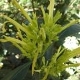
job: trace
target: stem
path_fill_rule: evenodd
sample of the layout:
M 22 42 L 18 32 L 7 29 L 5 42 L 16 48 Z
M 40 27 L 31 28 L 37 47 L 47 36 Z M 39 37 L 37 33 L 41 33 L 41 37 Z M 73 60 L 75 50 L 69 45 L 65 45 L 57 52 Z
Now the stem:
M 34 13 L 35 13 L 34 4 L 34 0 L 32 0 L 32 8 Z
M 48 76 L 49 71 L 48 70 L 42 80 L 46 80 Z

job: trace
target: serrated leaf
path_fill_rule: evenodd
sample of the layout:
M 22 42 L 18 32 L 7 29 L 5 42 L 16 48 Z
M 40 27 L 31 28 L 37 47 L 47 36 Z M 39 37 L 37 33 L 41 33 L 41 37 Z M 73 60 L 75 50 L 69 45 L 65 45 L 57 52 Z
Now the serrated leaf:
M 65 51 L 64 54 L 63 54 L 58 58 L 57 63 L 62 64 L 66 62 L 71 58 L 76 56 L 80 54 L 80 47 L 76 49 L 75 49 L 72 51 Z
M 62 14 L 58 11 L 57 12 L 53 18 L 53 22 L 55 23 L 60 19 Z
M 30 17 L 21 5 L 18 4 L 16 0 L 12 0 L 13 5 L 17 7 L 19 10 L 20 8 L 21 13 L 26 17 L 26 20 L 27 18 L 29 22 L 32 22 L 32 19 Z

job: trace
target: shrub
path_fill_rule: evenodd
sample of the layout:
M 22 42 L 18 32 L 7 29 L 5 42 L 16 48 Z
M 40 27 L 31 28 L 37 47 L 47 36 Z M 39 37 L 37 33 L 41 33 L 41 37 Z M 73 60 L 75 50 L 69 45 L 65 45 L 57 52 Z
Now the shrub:
M 80 48 L 78 48 L 72 51 L 67 50 L 61 47 L 61 46 L 57 48 L 54 45 L 55 50 L 55 52 L 50 52 L 52 51 L 48 50 L 49 46 L 53 45 L 58 41 L 58 34 L 64 30 L 65 29 L 69 27 L 71 27 L 69 26 L 78 22 L 78 20 L 74 20 L 72 21 L 68 24 L 64 26 L 62 26 L 59 24 L 57 24 L 57 21 L 60 19 L 61 15 L 61 14 L 58 10 L 57 13 L 54 15 L 53 9 L 54 11 L 54 0 L 50 0 L 50 3 L 48 7 L 49 13 L 45 13 L 45 12 L 42 6 L 41 5 L 41 9 L 43 14 L 43 23 L 39 25 L 38 26 L 37 17 L 35 13 L 32 14 L 32 18 L 28 15 L 26 11 L 15 1 L 17 0 L 11 0 L 12 4 L 18 8 L 26 19 L 27 21 L 28 19 L 29 23 L 30 24 L 26 25 L 23 23 L 21 24 L 7 16 L 2 14 L 0 17 L 4 18 L 8 21 L 5 21 L 3 24 L 3 34 L 6 31 L 5 26 L 5 24 L 9 22 L 9 23 L 13 24 L 17 31 L 16 35 L 18 35 L 18 38 L 7 36 L 3 35 L 3 39 L 0 39 L 1 42 L 10 42 L 18 48 L 19 48 L 22 53 L 22 57 L 25 56 L 29 59 L 29 62 L 25 62 L 27 63 L 23 65 L 18 67 L 12 71 L 1 80 L 23 80 L 23 79 L 26 75 L 27 74 L 31 71 L 32 73 L 32 77 L 38 77 L 36 76 L 38 75 L 40 80 L 45 80 L 50 78 L 47 77 L 52 76 L 59 76 L 60 73 L 68 67 L 75 67 L 80 65 L 80 63 L 74 64 L 68 64 L 66 63 L 70 58 L 75 56 L 79 54 L 80 52 Z M 52 56 L 49 59 L 45 57 L 47 56 L 45 55 L 49 56 L 47 55 Z M 49 52 L 48 53 L 48 54 L 45 53 Z M 30 67 L 31 65 L 31 69 Z

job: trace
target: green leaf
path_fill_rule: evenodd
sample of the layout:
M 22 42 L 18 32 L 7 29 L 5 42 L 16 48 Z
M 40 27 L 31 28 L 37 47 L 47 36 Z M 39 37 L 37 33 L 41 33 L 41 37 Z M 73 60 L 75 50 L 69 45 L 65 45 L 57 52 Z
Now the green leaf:
M 19 10 L 20 8 L 21 13 L 26 17 L 26 20 L 27 18 L 29 22 L 32 22 L 32 20 L 27 13 L 22 6 L 18 4 L 16 0 L 12 0 L 13 5 L 17 7 Z
M 64 50 L 66 51 L 57 59 L 57 63 L 60 64 L 62 64 L 66 62 L 71 58 L 76 56 L 80 54 L 80 47 L 76 49 L 75 49 L 72 51 L 68 51 Z
M 74 20 L 70 21 L 71 22 L 63 26 L 62 30 L 60 30 L 60 32 L 64 30 L 74 24 L 78 23 L 79 21 L 79 19 Z
M 71 67 L 76 67 L 80 66 L 80 63 L 74 63 L 76 64 L 72 64 L 66 65 L 66 68 Z
M 53 18 L 53 16 L 54 4 L 55 0 L 50 0 L 50 3 L 48 7 L 49 13 L 49 18 Z
M 25 63 L 25 64 L 20 66 L 13 70 L 2 79 L 3 80 L 23 80 L 26 76 L 29 70 L 29 68 L 31 64 L 31 62 L 27 62 L 29 63 Z
M 5 42 L 9 41 L 13 43 L 13 42 L 18 43 L 22 45 L 26 46 L 26 43 L 22 41 L 21 41 L 18 39 L 10 37 L 5 36 L 5 39 L 0 39 L 1 42 Z
M 53 18 L 53 22 L 55 23 L 60 19 L 62 14 L 58 11 L 57 12 Z
M 45 14 L 46 14 L 42 5 L 41 8 L 43 15 L 44 20 L 45 18 Z

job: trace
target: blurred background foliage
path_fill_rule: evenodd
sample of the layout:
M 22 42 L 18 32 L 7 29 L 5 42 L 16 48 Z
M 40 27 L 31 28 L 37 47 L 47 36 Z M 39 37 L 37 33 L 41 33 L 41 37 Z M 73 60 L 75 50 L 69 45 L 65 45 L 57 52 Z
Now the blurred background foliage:
M 62 14 L 62 19 L 60 21 L 61 24 L 65 24 L 68 20 L 69 21 L 73 19 L 77 19 L 80 18 L 80 8 L 79 10 L 80 6 L 80 0 L 55 0 L 55 11 L 54 9 L 55 13 L 58 9 Z M 35 10 L 36 10 L 38 17 L 40 14 L 39 9 L 40 5 L 43 5 L 46 12 L 48 12 L 47 9 L 48 3 L 49 5 L 49 0 L 16 0 L 18 1 L 20 5 L 22 5 L 29 14 L 30 16 L 31 14 L 31 12 Z M 1 0 L 0 3 L 0 13 L 2 13 L 10 15 L 11 17 L 15 18 L 16 13 L 18 16 L 16 17 L 22 18 L 17 9 L 11 5 L 9 5 L 10 1 L 11 0 Z M 65 23 L 61 23 L 64 21 L 65 21 Z

